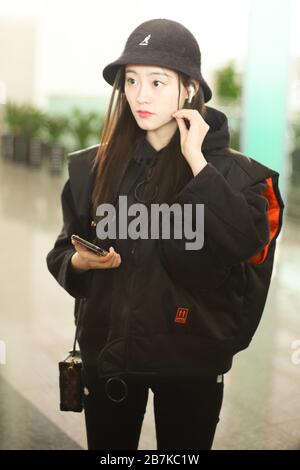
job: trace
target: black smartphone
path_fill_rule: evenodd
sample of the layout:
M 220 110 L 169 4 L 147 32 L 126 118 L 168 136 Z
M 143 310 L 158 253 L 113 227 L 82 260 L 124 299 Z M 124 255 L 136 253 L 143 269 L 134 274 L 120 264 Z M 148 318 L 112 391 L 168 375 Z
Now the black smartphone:
M 78 236 L 78 235 L 73 234 L 72 233 L 71 238 L 95 253 L 100 256 L 105 256 L 108 252 L 100 247 Z

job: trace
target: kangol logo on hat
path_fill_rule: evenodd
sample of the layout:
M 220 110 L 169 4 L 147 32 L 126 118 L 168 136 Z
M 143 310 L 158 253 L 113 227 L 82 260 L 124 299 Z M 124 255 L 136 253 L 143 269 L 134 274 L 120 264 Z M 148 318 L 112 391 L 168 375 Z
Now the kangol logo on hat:
M 143 41 L 140 42 L 139 45 L 148 45 L 149 41 L 151 37 L 151 34 L 147 35 L 143 40 Z
M 103 78 L 113 87 L 118 70 L 128 64 L 148 64 L 169 68 L 178 72 L 184 73 L 194 80 L 199 80 L 201 84 L 204 96 L 205 103 L 211 99 L 212 95 L 212 91 L 204 79 L 201 72 L 201 54 L 198 42 L 193 34 L 182 24 L 178 22 L 164 18 L 156 18 L 144 22 L 139 25 L 132 31 L 127 39 L 124 49 L 120 57 L 116 60 L 106 65 L 102 72 Z M 124 94 L 124 79 L 119 86 Z

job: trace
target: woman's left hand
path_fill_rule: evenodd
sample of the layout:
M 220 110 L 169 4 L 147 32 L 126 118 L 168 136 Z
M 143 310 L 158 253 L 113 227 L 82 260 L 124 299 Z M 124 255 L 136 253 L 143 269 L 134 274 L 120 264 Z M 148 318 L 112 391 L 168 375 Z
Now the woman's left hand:
M 201 150 L 204 139 L 209 129 L 209 126 L 197 110 L 182 108 L 171 115 L 176 119 L 180 131 L 181 145 L 181 151 L 191 168 L 195 176 L 207 163 Z M 190 128 L 188 130 L 183 119 L 187 119 L 190 124 Z

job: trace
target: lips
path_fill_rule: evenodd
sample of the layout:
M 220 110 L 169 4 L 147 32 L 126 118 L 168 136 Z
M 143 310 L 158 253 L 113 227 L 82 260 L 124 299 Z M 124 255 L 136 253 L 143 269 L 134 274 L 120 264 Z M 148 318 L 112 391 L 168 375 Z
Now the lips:
M 150 116 L 154 113 L 147 112 L 149 111 L 138 111 L 136 112 L 140 115 L 138 116 L 145 117 Z

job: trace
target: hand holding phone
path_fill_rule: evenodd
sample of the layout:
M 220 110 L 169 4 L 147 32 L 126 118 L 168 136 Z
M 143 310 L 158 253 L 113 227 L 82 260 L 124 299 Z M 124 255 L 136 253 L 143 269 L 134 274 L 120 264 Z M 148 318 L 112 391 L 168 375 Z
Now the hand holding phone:
M 100 247 L 78 236 L 79 235 L 72 234 L 71 237 L 72 240 L 74 240 L 87 248 L 93 252 L 100 256 L 105 256 L 108 252 Z
M 71 241 L 76 250 L 71 259 L 71 264 L 76 272 L 84 272 L 90 269 L 103 269 L 114 268 L 118 267 L 121 263 L 121 259 L 120 255 L 115 251 L 113 247 L 110 247 L 109 251 L 107 251 L 82 238 L 77 235 L 71 235 Z

